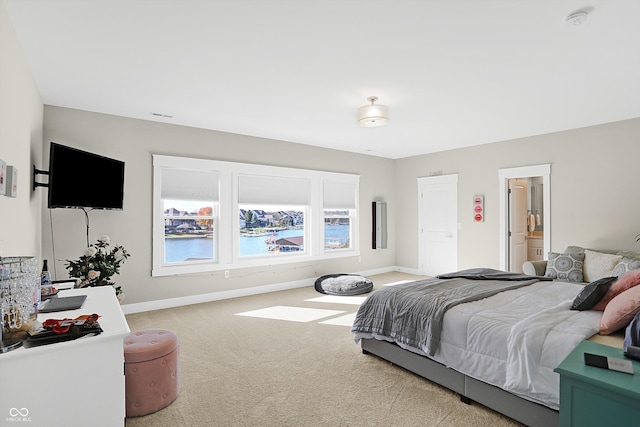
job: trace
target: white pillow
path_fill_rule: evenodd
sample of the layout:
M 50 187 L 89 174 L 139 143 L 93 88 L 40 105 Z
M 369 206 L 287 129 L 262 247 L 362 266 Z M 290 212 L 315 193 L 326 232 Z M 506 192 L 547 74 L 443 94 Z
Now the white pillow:
M 584 281 L 587 282 L 592 282 L 604 277 L 608 277 L 612 275 L 613 270 L 623 257 L 621 255 L 609 254 L 586 249 L 583 269 Z

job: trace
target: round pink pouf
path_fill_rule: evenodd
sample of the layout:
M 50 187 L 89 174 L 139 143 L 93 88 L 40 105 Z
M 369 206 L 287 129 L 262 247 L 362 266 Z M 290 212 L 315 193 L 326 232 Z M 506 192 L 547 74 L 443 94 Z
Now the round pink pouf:
M 173 332 L 162 329 L 150 329 L 133 332 L 124 339 L 126 417 L 135 417 L 150 414 L 166 407 L 176 399 L 180 390 L 179 361 L 179 343 L 178 338 Z

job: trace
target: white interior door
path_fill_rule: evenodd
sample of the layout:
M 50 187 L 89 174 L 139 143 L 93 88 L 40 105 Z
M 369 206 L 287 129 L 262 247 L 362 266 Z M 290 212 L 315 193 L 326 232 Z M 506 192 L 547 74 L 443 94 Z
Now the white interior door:
M 518 273 L 522 273 L 522 266 L 527 257 L 527 181 L 520 179 L 509 179 L 509 238 L 510 242 L 509 247 L 509 271 Z
M 458 267 L 458 230 L 457 187 L 458 175 L 446 175 L 432 177 L 418 178 L 419 202 L 419 269 L 423 275 L 432 276 L 457 271 Z

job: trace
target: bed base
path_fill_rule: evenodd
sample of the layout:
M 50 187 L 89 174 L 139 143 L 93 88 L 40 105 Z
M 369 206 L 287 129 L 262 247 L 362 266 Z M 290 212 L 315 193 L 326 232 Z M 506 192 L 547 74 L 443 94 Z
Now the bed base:
M 374 339 L 361 339 L 362 353 L 375 355 L 412 372 L 426 379 L 441 385 L 459 394 L 462 402 L 469 404 L 473 401 L 477 402 L 524 424 L 534 427 L 544 427 L 557 426 L 559 422 L 559 412 L 545 406 L 527 400 L 494 386 L 472 378 L 428 358 L 404 349 L 393 343 Z

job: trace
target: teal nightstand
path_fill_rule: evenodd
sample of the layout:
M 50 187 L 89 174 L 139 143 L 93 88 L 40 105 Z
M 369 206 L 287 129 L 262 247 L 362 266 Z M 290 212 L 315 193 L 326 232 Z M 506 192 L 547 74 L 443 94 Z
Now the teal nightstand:
M 633 361 L 634 375 L 584 365 L 584 352 L 605 356 L 624 359 L 623 350 L 589 341 L 582 341 L 564 360 L 554 371 L 560 374 L 560 426 L 565 427 L 572 426 L 577 427 L 604 426 L 608 427 L 621 426 L 627 427 L 640 425 L 640 362 Z

